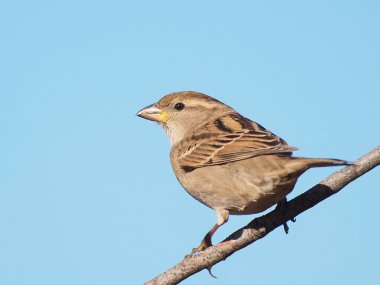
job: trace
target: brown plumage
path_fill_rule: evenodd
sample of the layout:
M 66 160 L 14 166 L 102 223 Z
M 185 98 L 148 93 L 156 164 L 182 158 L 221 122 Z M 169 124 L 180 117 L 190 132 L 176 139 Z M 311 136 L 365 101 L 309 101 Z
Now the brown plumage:
M 217 223 L 206 235 L 199 246 L 193 251 L 200 251 L 211 245 L 211 237 L 218 228 L 228 220 L 229 214 L 252 214 L 261 212 L 286 199 L 286 195 L 292 191 L 299 176 L 309 168 L 348 164 L 348 162 L 334 159 L 328 159 L 293 157 L 291 153 L 297 149 L 289 145 L 282 139 L 255 122 L 244 117 L 230 107 L 211 97 L 197 92 L 188 91 L 169 94 L 156 103 L 141 110 L 138 116 L 161 123 L 166 131 L 171 142 L 171 149 L 170 156 L 172 167 L 178 180 L 187 192 L 197 200 L 216 211 L 217 217 Z

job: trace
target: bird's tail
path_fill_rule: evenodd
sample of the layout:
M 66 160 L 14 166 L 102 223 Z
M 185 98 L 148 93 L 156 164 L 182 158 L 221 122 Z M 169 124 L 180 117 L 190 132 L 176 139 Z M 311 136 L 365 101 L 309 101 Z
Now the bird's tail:
M 305 162 L 308 166 L 308 168 L 319 167 L 335 166 L 344 165 L 351 165 L 352 163 L 348 161 L 338 159 L 322 158 L 302 158 L 302 161 Z

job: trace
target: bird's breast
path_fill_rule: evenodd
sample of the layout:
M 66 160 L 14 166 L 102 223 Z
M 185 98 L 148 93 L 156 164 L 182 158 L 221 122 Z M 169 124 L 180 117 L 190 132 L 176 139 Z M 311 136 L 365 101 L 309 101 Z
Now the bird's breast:
M 221 208 L 229 210 L 231 214 L 251 214 L 263 211 L 280 201 L 293 189 L 296 179 L 289 174 L 285 164 L 275 155 L 266 155 L 221 165 L 203 167 L 188 171 L 183 170 L 172 163 L 177 179 L 189 194 L 202 203 L 211 208 Z

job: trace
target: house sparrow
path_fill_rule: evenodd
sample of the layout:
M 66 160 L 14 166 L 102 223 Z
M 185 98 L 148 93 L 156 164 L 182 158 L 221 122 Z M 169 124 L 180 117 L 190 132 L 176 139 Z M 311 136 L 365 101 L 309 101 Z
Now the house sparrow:
M 184 91 L 170 94 L 161 98 L 158 102 L 138 111 L 137 116 L 160 123 L 166 131 L 171 143 L 170 159 L 173 170 L 179 182 L 190 195 L 203 204 L 215 210 L 217 219 L 216 223 L 203 239 L 201 243 L 193 252 L 201 251 L 212 245 L 211 239 L 216 230 L 227 221 L 230 214 L 235 215 L 255 214 L 263 211 L 274 205 L 285 201 L 287 195 L 292 191 L 299 176 L 311 167 L 318 167 L 350 164 L 346 160 L 293 157 L 292 152 L 298 149 L 289 145 L 282 139 L 257 123 L 246 118 L 227 105 L 211 97 L 201 93 L 190 91 Z

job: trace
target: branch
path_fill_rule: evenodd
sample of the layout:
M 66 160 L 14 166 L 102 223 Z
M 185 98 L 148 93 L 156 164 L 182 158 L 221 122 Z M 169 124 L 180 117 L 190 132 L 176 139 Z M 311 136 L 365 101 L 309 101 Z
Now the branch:
M 214 265 L 224 260 L 235 252 L 243 248 L 264 237 L 269 233 L 289 220 L 314 206 L 325 199 L 338 192 L 348 184 L 380 164 L 380 145 L 373 150 L 360 158 L 351 165 L 344 168 L 334 173 L 307 191 L 288 202 L 285 210 L 276 209 L 263 216 L 256 218 L 247 225 L 233 233 L 222 242 L 214 246 L 208 248 L 199 254 L 186 256 L 183 260 L 173 267 L 144 284 L 147 285 L 177 284 L 192 275 L 204 269 L 209 269 Z

